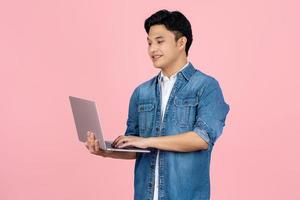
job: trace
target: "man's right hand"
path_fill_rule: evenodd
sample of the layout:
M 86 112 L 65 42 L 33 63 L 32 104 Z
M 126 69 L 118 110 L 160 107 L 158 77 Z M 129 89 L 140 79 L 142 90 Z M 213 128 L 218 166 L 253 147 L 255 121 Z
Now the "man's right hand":
M 85 145 L 90 152 L 90 153 L 104 157 L 109 157 L 109 156 L 112 152 L 100 149 L 99 142 L 95 137 L 95 134 L 92 132 L 88 131 L 87 134 L 87 140 L 85 144 Z

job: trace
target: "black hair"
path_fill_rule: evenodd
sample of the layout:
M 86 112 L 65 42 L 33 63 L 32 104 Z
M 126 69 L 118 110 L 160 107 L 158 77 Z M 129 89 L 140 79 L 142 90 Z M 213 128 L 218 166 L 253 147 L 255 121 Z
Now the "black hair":
M 167 28 L 166 29 L 174 33 L 176 42 L 183 36 L 187 37 L 187 41 L 185 49 L 186 55 L 188 55 L 188 52 L 193 40 L 191 25 L 187 18 L 180 12 L 178 11 L 169 11 L 164 9 L 158 11 L 145 20 L 144 25 L 145 31 L 149 34 L 150 27 L 154 25 L 163 25 Z

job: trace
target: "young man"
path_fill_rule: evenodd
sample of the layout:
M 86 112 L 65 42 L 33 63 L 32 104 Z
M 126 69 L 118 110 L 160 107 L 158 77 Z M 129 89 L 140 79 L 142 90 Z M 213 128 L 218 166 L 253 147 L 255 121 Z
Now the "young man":
M 130 100 L 127 124 L 127 129 L 124 136 L 120 136 L 114 141 L 113 145 L 120 148 L 130 146 L 152 149 L 151 153 L 125 153 L 109 152 L 99 149 L 99 144 L 92 133 L 88 134 L 87 148 L 94 154 L 106 157 L 125 159 L 136 159 L 134 185 L 135 191 L 134 196 L 135 200 L 154 200 L 158 199 L 179 200 L 210 200 L 210 178 L 209 173 L 211 153 L 215 142 L 222 132 L 229 106 L 225 103 L 220 86 L 216 80 L 194 68 L 192 64 L 187 59 L 189 49 L 192 43 L 192 32 L 190 23 L 183 14 L 177 11 L 171 12 L 164 9 L 155 13 L 146 20 L 144 25 L 147 33 L 148 52 L 154 66 L 160 69 L 160 73 L 156 76 L 140 85 L 134 91 Z

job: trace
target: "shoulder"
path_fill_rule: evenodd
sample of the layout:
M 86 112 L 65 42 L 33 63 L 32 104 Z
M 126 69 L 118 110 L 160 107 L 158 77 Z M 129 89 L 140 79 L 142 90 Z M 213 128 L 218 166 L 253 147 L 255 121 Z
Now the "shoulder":
M 157 75 L 148 80 L 139 84 L 135 89 L 135 91 L 139 92 L 138 91 L 148 90 L 155 87 L 156 79 L 157 79 Z
M 219 87 L 219 83 L 216 78 L 203 72 L 198 69 L 196 69 L 195 72 L 191 78 L 191 81 L 196 83 L 200 85 L 201 85 L 202 88 L 215 88 Z
M 144 95 L 148 95 L 150 91 L 155 91 L 155 85 L 157 84 L 155 84 L 157 80 L 157 75 L 148 80 L 139 84 L 134 90 L 133 92 L 133 96 L 137 96 L 137 97 L 141 95 L 144 96 Z

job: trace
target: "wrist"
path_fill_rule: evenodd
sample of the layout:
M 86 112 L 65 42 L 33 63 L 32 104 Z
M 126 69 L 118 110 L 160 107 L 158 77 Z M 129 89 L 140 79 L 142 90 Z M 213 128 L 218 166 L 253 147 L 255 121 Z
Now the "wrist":
M 148 143 L 147 141 L 148 144 L 147 147 L 150 148 L 155 148 L 155 144 L 156 144 L 157 137 L 151 137 L 147 138 Z

